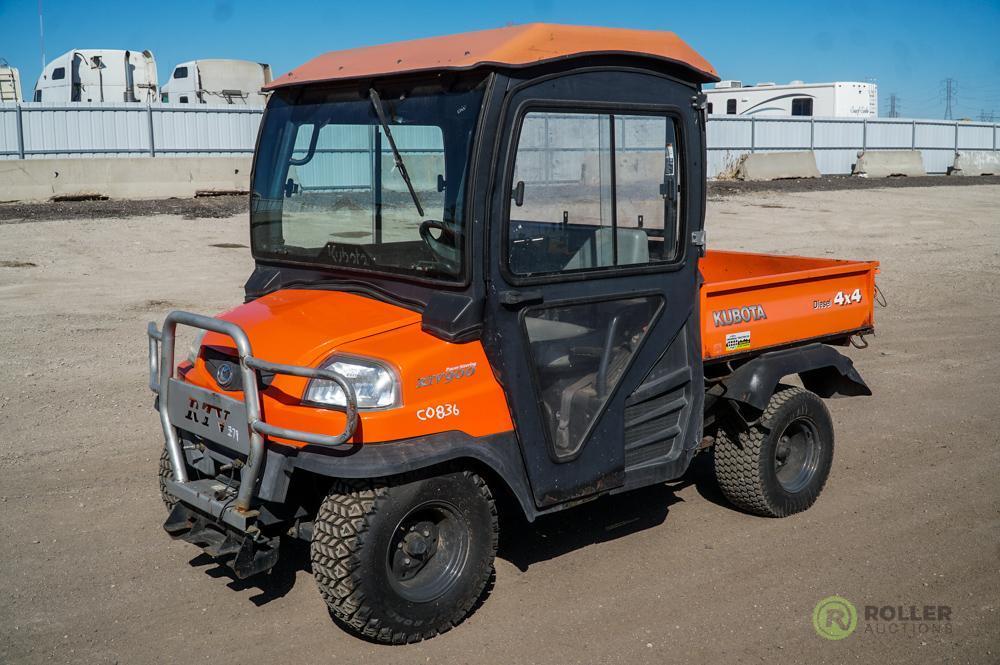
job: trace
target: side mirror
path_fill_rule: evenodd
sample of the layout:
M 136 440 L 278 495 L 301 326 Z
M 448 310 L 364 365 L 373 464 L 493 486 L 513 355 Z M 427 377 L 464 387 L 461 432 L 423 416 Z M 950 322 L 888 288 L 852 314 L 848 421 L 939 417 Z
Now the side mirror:
M 290 198 L 294 194 L 299 193 L 300 187 L 292 178 L 288 178 L 285 184 L 284 189 L 284 193 L 286 198 Z
M 525 186 L 524 181 L 518 181 L 512 191 L 512 197 L 516 206 L 519 207 L 523 206 L 524 198 L 524 194 Z

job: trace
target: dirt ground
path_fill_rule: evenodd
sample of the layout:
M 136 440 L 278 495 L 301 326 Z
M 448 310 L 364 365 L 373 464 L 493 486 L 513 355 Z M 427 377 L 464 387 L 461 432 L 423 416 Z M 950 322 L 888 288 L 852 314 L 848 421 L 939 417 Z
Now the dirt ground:
M 529 663 L 805 662 L 826 663 L 1000 663 L 1000 414 L 995 383 L 1000 371 L 1000 185 L 808 192 L 776 191 L 729 192 L 709 203 L 708 242 L 715 247 L 880 260 L 888 308 L 877 310 L 877 333 L 868 349 L 849 351 L 875 396 L 830 401 L 838 435 L 834 469 L 821 500 L 808 512 L 778 521 L 754 517 L 727 508 L 703 460 L 686 479 L 545 517 L 534 525 L 512 523 L 503 534 L 495 588 L 478 612 L 456 630 L 430 641 L 406 647 L 383 647 L 358 640 L 333 625 L 312 582 L 304 546 L 289 547 L 279 568 L 262 579 L 239 582 L 188 545 L 167 538 L 154 475 L 162 438 L 147 387 L 145 323 L 176 307 L 212 313 L 242 302 L 242 282 L 251 270 L 246 217 L 202 218 L 147 214 L 115 219 L 70 215 L 65 219 L 0 225 L 0 663 Z M 850 599 L 862 613 L 856 633 L 840 641 L 822 640 L 810 624 L 816 602 L 835 593 Z M 950 606 L 948 622 L 865 621 L 866 606 Z

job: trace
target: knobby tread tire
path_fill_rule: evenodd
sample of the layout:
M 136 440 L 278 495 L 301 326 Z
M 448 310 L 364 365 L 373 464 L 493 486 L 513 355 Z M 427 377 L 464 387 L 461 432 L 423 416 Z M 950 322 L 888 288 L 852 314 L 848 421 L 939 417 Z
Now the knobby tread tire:
M 172 510 L 178 501 L 166 491 L 165 482 L 167 480 L 173 479 L 173 475 L 168 452 L 164 445 L 159 461 L 158 475 L 160 495 L 163 502 L 168 510 Z
M 802 388 L 791 386 L 779 386 L 758 421 L 749 427 L 734 416 L 722 419 L 717 434 L 714 449 L 714 463 L 716 480 L 727 500 L 739 509 L 758 515 L 770 517 L 784 517 L 804 510 L 810 507 L 824 487 L 829 472 L 828 468 L 816 476 L 817 483 L 806 492 L 789 497 L 783 501 L 777 499 L 774 487 L 770 485 L 763 466 L 771 463 L 768 452 L 761 452 L 772 431 L 772 425 L 782 408 L 792 400 L 814 400 L 825 417 L 829 419 L 825 407 L 816 395 Z M 832 437 L 828 444 L 832 456 Z
M 419 479 L 411 475 L 379 479 L 337 479 L 318 509 L 310 551 L 312 570 L 322 597 L 336 620 L 368 639 L 383 643 L 399 644 L 416 642 L 446 632 L 463 621 L 472 611 L 493 580 L 493 563 L 498 541 L 498 516 L 494 499 L 485 481 L 477 474 L 468 470 L 458 470 L 460 474 L 473 483 L 480 496 L 489 506 L 491 540 L 488 560 L 477 574 L 483 577 L 483 582 L 476 593 L 468 595 L 456 606 L 442 609 L 441 616 L 433 623 L 418 630 L 404 630 L 386 625 L 382 617 L 378 617 L 367 597 L 368 582 L 360 573 L 364 546 L 373 526 L 394 488 Z

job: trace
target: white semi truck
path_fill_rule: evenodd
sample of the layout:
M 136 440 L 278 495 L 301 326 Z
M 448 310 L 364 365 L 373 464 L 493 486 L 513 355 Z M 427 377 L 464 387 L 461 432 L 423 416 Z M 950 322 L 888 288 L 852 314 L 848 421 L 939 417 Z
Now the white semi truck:
M 707 111 L 711 115 L 774 116 L 867 117 L 873 118 L 878 116 L 877 84 L 870 82 L 840 82 L 807 84 L 801 81 L 793 81 L 789 84 L 759 83 L 753 86 L 744 86 L 741 81 L 725 80 L 717 83 L 714 88 L 704 90 L 708 100 Z
M 161 91 L 161 101 L 169 103 L 183 103 L 226 104 L 263 106 L 267 100 L 262 88 L 272 81 L 272 71 L 268 64 L 243 60 L 221 59 L 203 59 L 180 63 L 174 69 L 168 82 L 163 85 Z
M 158 100 L 158 80 L 155 59 L 150 51 L 111 50 L 99 49 L 74 49 L 63 54 L 46 65 L 35 86 L 33 99 L 37 102 L 128 102 L 148 103 Z

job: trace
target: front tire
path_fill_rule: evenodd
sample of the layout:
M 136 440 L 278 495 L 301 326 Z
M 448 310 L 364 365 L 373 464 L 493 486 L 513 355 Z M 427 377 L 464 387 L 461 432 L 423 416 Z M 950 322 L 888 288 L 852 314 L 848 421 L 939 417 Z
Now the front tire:
M 834 439 L 832 421 L 826 406 L 816 394 L 797 387 L 782 386 L 771 398 L 760 419 L 753 425 L 747 425 L 735 417 L 724 419 L 719 428 L 714 449 L 715 476 L 724 495 L 736 507 L 755 514 L 771 517 L 783 517 L 806 510 L 815 502 L 824 487 L 832 466 Z
M 473 610 L 493 576 L 498 535 L 497 512 L 493 497 L 482 478 L 469 470 L 458 470 L 435 476 L 364 480 L 337 480 L 317 512 L 311 546 L 312 569 L 320 591 L 332 615 L 344 626 L 370 640 L 386 643 L 408 643 L 435 636 L 457 625 Z
M 177 499 L 175 498 L 166 491 L 166 487 L 165 480 L 173 480 L 173 473 L 168 453 L 165 445 L 160 456 L 158 473 L 159 487 L 161 499 L 169 512 L 171 511 L 177 503 Z

